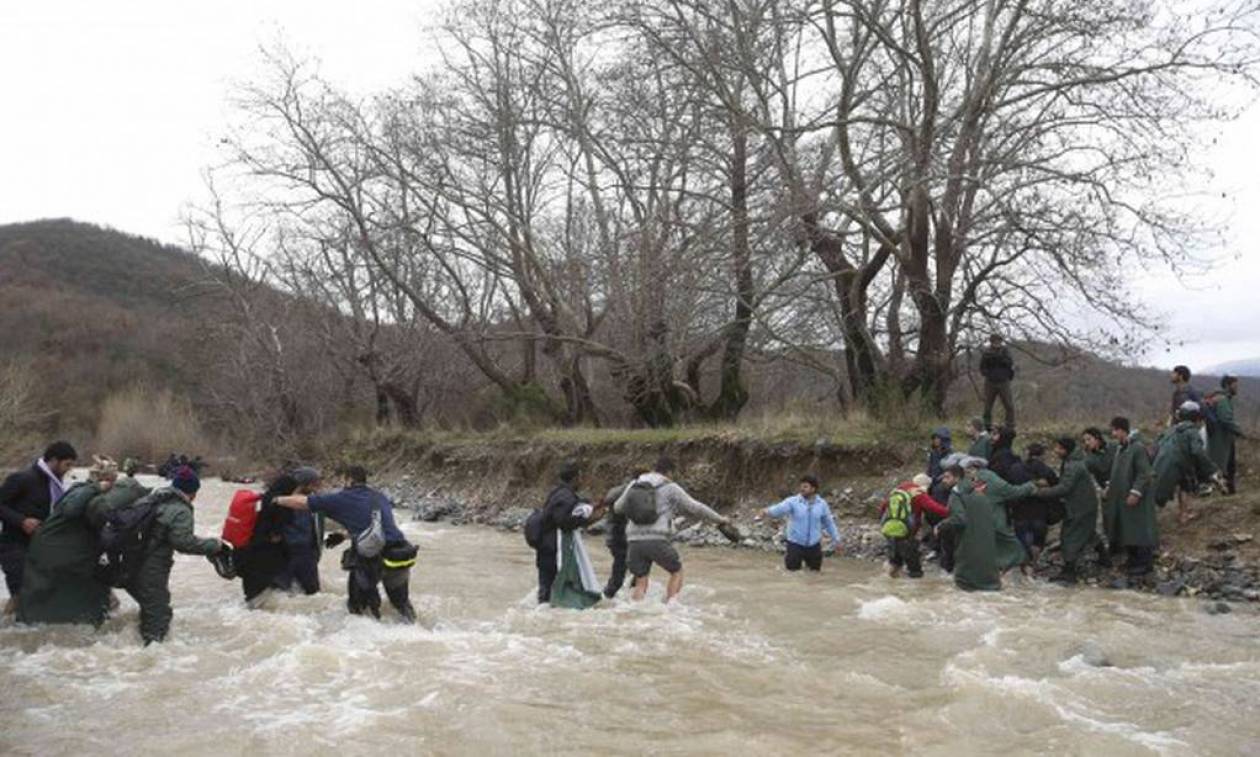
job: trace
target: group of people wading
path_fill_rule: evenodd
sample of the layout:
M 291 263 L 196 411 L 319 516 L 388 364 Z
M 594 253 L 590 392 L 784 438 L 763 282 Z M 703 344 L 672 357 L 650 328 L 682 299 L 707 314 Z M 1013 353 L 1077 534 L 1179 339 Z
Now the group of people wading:
M 199 538 L 194 531 L 194 504 L 202 485 L 196 468 L 185 464 L 165 471 L 167 483 L 152 490 L 108 458 L 95 457 L 86 481 L 70 485 L 67 478 L 79 455 L 68 442 L 56 442 L 29 468 L 11 474 L 0 487 L 0 562 L 10 596 L 4 612 L 24 623 L 103 623 L 119 605 L 113 590 L 122 589 L 139 604 L 140 635 L 146 645 L 166 639 L 173 619 L 169 581 L 175 552 L 206 556 L 223 579 L 240 579 L 246 605 L 252 609 L 262 608 L 269 593 L 280 591 L 320 592 L 319 559 L 322 550 L 349 541 L 340 562 L 347 575 L 347 608 L 352 613 L 381 617 L 380 585 L 402 621 L 412 623 L 417 618 L 409 596 L 409 576 L 418 551 L 397 528 L 389 498 L 367 485 L 367 471 L 359 465 L 344 468 L 340 489 L 324 491 L 321 473 L 312 467 L 293 466 L 277 474 L 264 492 L 237 491 L 220 537 Z M 339 524 L 345 531 L 323 535 L 325 518 Z

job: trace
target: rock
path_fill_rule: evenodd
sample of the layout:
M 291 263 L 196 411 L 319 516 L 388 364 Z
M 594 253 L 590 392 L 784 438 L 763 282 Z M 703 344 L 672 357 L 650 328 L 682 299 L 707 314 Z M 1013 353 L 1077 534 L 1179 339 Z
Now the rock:
M 1235 533 L 1231 536 L 1236 544 L 1242 544 L 1250 542 L 1254 540 L 1254 535 L 1247 533 Z
M 1108 668 L 1114 666 L 1103 650 L 1095 644 L 1088 641 L 1078 654 L 1084 662 L 1092 667 L 1101 668 Z
M 1207 548 L 1218 551 L 1222 551 L 1230 549 L 1234 544 L 1233 539 L 1220 539 L 1208 543 Z
M 1204 611 L 1211 615 L 1227 614 L 1233 611 L 1228 603 L 1220 601 L 1215 602 L 1204 605 Z
M 1185 589 L 1185 581 L 1179 578 L 1175 578 L 1158 584 L 1155 591 L 1162 596 L 1175 596 L 1180 593 Z

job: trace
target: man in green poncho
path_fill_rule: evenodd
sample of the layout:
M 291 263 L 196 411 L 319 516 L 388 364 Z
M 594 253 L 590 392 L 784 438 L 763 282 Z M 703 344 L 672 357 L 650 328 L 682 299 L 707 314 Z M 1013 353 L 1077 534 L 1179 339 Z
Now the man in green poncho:
M 983 420 L 979 418 L 972 418 L 969 422 L 968 433 L 973 441 L 968 451 L 968 456 L 988 460 L 992 453 L 992 439 Z
M 1221 378 L 1221 391 L 1209 395 L 1206 399 L 1213 409 L 1208 426 L 1208 453 L 1214 463 L 1223 476 L 1227 493 L 1232 494 L 1236 493 L 1236 439 L 1247 438 L 1236 420 L 1233 402 L 1238 392 L 1239 384 L 1238 377 L 1227 375 Z
M 1109 480 L 1104 511 L 1108 542 L 1114 552 L 1122 547 L 1128 554 L 1127 571 L 1133 577 L 1149 574 L 1153 569 L 1153 558 L 1158 539 L 1156 516 L 1154 475 L 1147 452 L 1137 433 L 1132 431 L 1129 419 L 1117 416 L 1111 423 L 1111 433 L 1118 446 Z
M 117 465 L 110 459 L 98 457 L 89 472 L 90 480 L 74 486 L 59 500 L 50 516 L 32 538 L 26 559 L 18 620 L 27 623 L 89 623 L 98 625 L 105 619 L 109 605 L 109 587 L 95 576 L 99 553 L 97 534 L 108 512 L 117 507 L 131 503 L 149 492 L 132 478 L 119 478 Z
M 970 472 L 976 481 L 984 484 L 984 492 L 987 498 L 991 502 L 995 544 L 995 557 L 997 569 L 1003 572 L 1024 563 L 1028 556 L 1023 545 L 1015 534 L 1010 522 L 1007 505 L 1032 495 L 1036 490 L 1035 484 L 1031 482 L 1018 485 L 1012 485 L 996 473 L 986 467 L 983 461 L 976 458 L 966 458 L 961 465 Z
M 1085 428 L 1080 441 L 1084 451 L 1084 461 L 1087 469 L 1099 487 L 1106 488 L 1118 446 L 1113 440 L 1107 439 L 1103 431 L 1096 427 Z
M 936 527 L 937 533 L 953 532 L 957 541 L 954 553 L 954 579 L 957 587 L 966 591 L 993 591 L 1001 589 L 1001 576 L 996 555 L 993 504 L 985 492 L 986 484 L 981 480 L 964 478 L 964 468 L 952 465 L 946 469 L 943 478 L 952 483 L 949 501 L 950 515 Z
M 1055 446 L 1056 455 L 1062 460 L 1060 479 L 1056 485 L 1038 490 L 1036 497 L 1048 499 L 1064 498 L 1065 514 L 1060 528 L 1061 552 L 1064 564 L 1061 572 L 1052 581 L 1066 585 L 1076 584 L 1078 580 L 1077 564 L 1081 556 L 1096 540 L 1096 526 L 1099 504 L 1097 489 L 1088 469 L 1084 452 L 1076 449 L 1076 441 L 1069 437 L 1057 439 Z
M 1160 436 L 1153 465 L 1155 476 L 1155 501 L 1157 506 L 1162 507 L 1176 495 L 1178 499 L 1178 519 L 1181 524 L 1195 518 L 1184 495 L 1195 490 L 1194 482 L 1216 481 L 1220 486 L 1221 480 L 1216 467 L 1209 457 L 1202 438 L 1200 409 L 1197 403 L 1187 402 L 1178 411 L 1178 422 Z

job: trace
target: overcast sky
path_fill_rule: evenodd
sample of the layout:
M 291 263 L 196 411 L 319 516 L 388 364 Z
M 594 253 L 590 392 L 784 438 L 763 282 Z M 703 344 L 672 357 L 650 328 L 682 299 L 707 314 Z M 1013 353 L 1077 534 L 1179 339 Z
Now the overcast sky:
M 0 2 L 0 91 L 5 108 L 0 120 L 0 223 L 67 216 L 178 244 L 186 241 L 177 219 L 186 203 L 204 197 L 200 171 L 218 160 L 215 145 L 229 117 L 228 95 L 234 82 L 248 80 L 260 70 L 259 47 L 281 39 L 297 53 L 319 56 L 324 74 L 346 88 L 363 91 L 394 85 L 420 66 L 431 46 L 424 30 L 442 4 L 436 0 L 362 0 L 358 3 L 286 0 L 264 0 L 188 3 L 165 0 Z M 1164 274 L 1145 275 L 1137 292 L 1141 299 L 1166 313 L 1174 349 L 1158 345 L 1133 361 L 1165 367 L 1182 362 L 1198 368 L 1237 358 L 1260 357 L 1260 330 L 1254 308 L 1260 297 L 1260 256 L 1253 251 L 1260 234 L 1260 174 L 1254 135 L 1260 134 L 1260 108 L 1254 108 L 1240 121 L 1225 128 L 1216 146 L 1201 157 L 1217 174 L 1206 191 L 1217 198 L 1210 211 L 1227 225 L 1228 256 L 1211 276 L 1181 282 Z

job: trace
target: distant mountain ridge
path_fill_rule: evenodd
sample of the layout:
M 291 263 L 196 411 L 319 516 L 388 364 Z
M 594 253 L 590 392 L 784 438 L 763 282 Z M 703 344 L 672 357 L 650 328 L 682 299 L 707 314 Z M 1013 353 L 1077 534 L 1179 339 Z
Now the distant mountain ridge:
M 1203 370 L 1205 374 L 1220 376 L 1226 374 L 1241 376 L 1260 378 L 1260 356 L 1230 361 L 1213 366 Z

